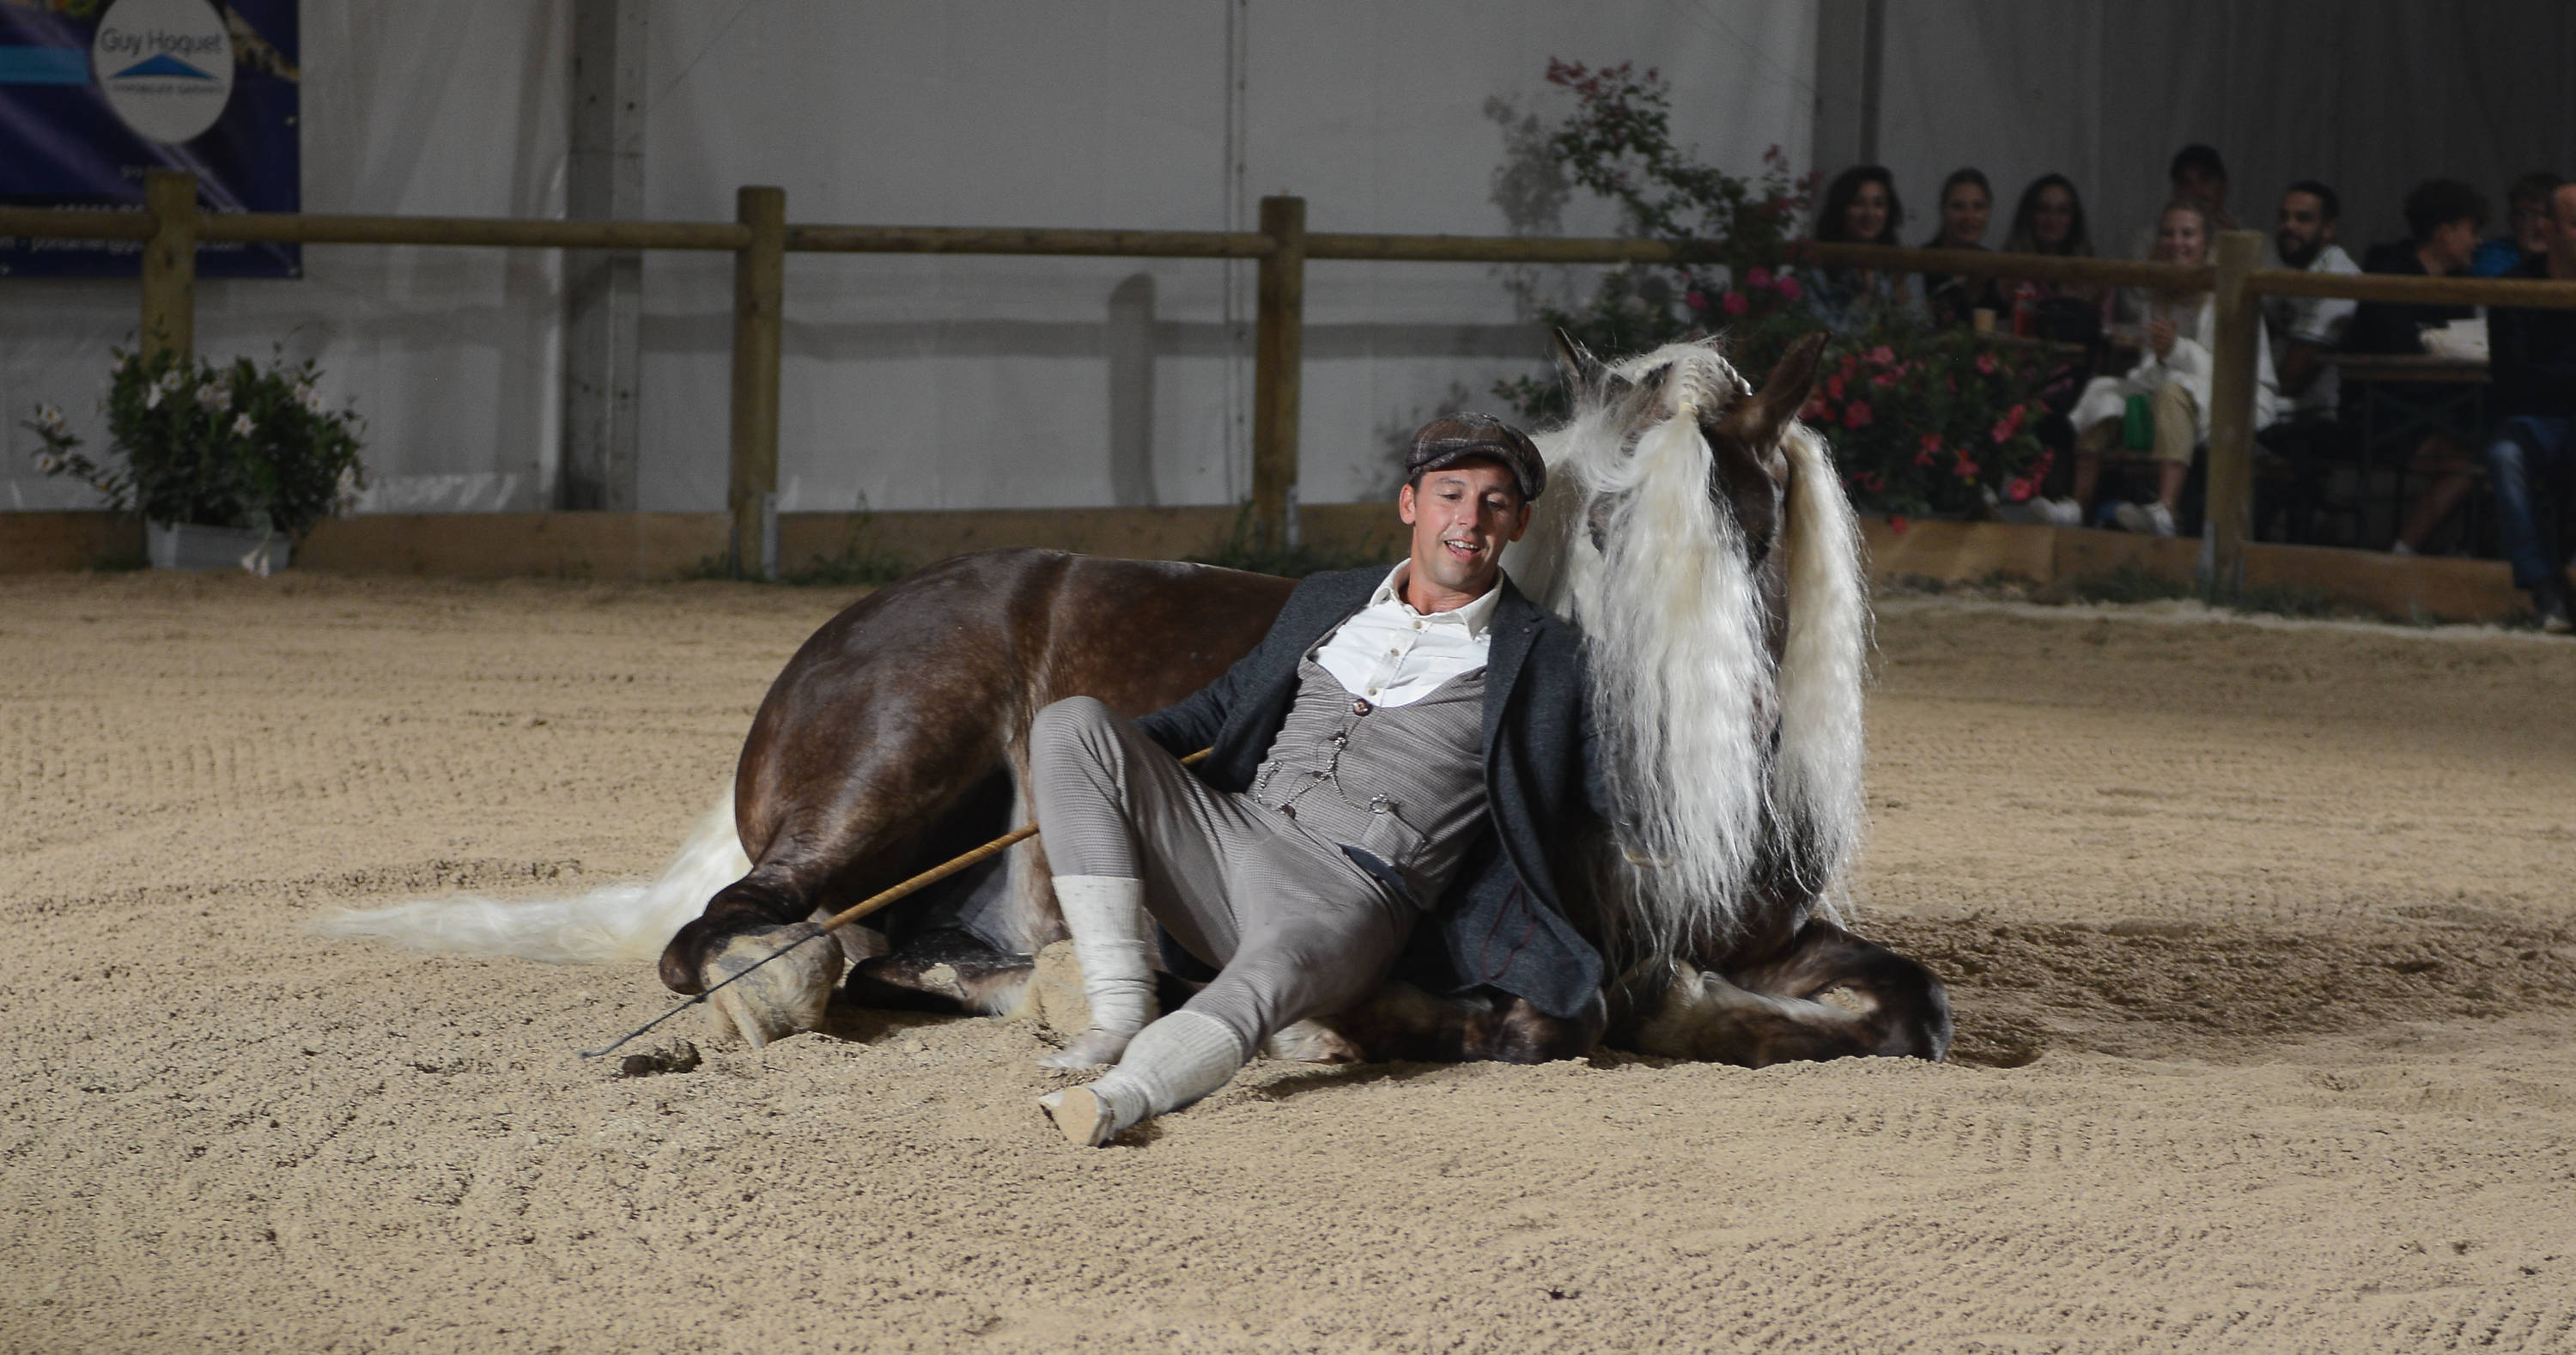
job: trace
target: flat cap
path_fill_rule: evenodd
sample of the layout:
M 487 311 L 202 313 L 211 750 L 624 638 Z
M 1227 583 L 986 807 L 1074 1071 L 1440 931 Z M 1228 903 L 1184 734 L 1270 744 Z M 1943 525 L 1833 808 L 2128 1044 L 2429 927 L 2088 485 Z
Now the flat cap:
M 1415 434 L 1403 466 L 1408 483 L 1425 472 L 1442 469 L 1465 460 L 1481 458 L 1499 462 L 1513 473 L 1524 503 L 1537 499 L 1546 485 L 1545 463 L 1530 438 L 1508 423 L 1488 414 L 1463 412 L 1446 415 L 1427 423 Z

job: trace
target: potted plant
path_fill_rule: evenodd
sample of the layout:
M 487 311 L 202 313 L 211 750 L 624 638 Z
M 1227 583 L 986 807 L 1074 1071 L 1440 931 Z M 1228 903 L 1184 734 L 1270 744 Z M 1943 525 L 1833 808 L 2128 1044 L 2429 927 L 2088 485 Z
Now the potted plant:
M 34 459 L 42 472 L 86 481 L 120 511 L 137 511 L 145 519 L 151 564 L 163 569 L 243 568 L 263 576 L 290 563 L 292 550 L 325 516 L 349 512 L 365 481 L 359 457 L 361 421 L 351 410 L 327 410 L 316 388 L 318 374 L 312 362 L 290 367 L 281 356 L 263 370 L 244 358 L 223 367 L 168 350 L 147 355 L 116 349 L 111 378 L 101 403 L 120 466 L 99 464 L 82 453 L 60 410 L 47 404 L 26 424 L 43 442 Z

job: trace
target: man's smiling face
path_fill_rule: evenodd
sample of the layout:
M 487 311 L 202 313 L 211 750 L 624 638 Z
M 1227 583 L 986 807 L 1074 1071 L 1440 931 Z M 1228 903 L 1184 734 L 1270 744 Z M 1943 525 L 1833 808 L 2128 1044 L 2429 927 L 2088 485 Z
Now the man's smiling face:
M 1503 547 L 1523 535 L 1530 514 L 1510 469 L 1488 460 L 1469 460 L 1423 473 L 1417 486 L 1408 483 L 1399 493 L 1400 518 L 1411 527 L 1412 593 L 1427 586 L 1449 607 L 1481 595 L 1495 583 Z

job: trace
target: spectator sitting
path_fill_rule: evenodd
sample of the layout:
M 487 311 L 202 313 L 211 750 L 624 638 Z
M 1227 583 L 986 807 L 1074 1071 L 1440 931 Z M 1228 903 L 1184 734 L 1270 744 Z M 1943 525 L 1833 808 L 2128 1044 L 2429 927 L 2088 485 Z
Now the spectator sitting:
M 2537 170 L 2519 177 L 2508 189 L 2505 234 L 2481 242 L 2469 270 L 2476 277 L 2504 277 L 2525 264 L 2543 258 L 2548 248 L 2552 195 L 2563 182 L 2557 174 Z
M 2490 407 L 2500 420 L 2486 451 L 2498 508 L 2498 529 L 2517 586 L 2528 590 L 2542 629 L 2559 635 L 2571 632 L 2563 543 L 2553 540 L 2558 513 L 2542 509 L 2533 490 L 2576 464 L 2576 310 L 2495 308 L 2489 313 L 2492 381 Z M 2544 253 L 2507 276 L 2576 282 L 2576 184 L 2565 184 L 2552 191 Z
M 1924 248 L 1982 250 L 1991 215 L 1992 193 L 1986 175 L 1974 168 L 1960 168 L 1945 180 L 1939 196 L 1940 226 L 1935 235 L 1925 242 Z M 1990 277 L 1924 274 L 1920 279 L 1933 325 L 1948 328 L 1969 326 L 1978 310 L 1994 313 L 2003 309 L 1996 281 Z
M 2347 298 L 2264 296 L 2261 311 L 2271 336 L 2280 392 L 2287 403 L 2282 422 L 2265 431 L 2264 441 L 2289 459 L 2295 487 L 2289 505 L 2289 540 L 2308 542 L 2328 466 L 2344 448 L 2343 435 L 2337 424 L 2339 380 L 2332 356 L 2342 347 L 2357 303 Z M 2362 271 L 2334 240 L 2339 218 L 2339 197 L 2329 185 L 2306 179 L 2286 188 L 2279 203 L 2274 241 L 2281 263 L 2288 269 L 2328 274 L 2354 275 Z
M 2076 525 L 2091 506 L 2103 457 L 2121 433 L 2129 397 L 2146 396 L 2153 421 L 2152 446 L 2159 474 L 2156 500 L 2149 504 L 2120 503 L 2114 515 L 2124 529 L 2162 536 L 2176 535 L 2175 515 L 2197 446 L 2208 438 L 2217 310 L 2209 293 L 2161 294 L 2153 300 L 2143 330 L 2144 350 L 2137 365 L 2123 377 L 2098 377 L 2088 384 L 2070 416 L 2077 436 L 2074 500 L 2052 500 L 2042 511 L 2056 525 Z M 2158 260 L 2196 268 L 2208 262 L 2212 231 L 2211 212 L 2197 200 L 2176 200 L 2160 215 Z M 2277 387 L 2269 349 L 2258 320 L 2254 425 L 2258 429 L 2274 421 Z
M 2033 392 L 2042 412 L 2034 431 L 2055 465 L 2071 466 L 2074 434 L 2067 417 L 2098 361 L 2095 346 L 2102 334 L 2111 290 L 2068 280 L 1997 279 L 1998 296 L 2015 310 L 2017 330 L 2021 311 L 2029 311 L 2028 330 L 2037 337 L 2086 346 L 2084 353 L 2066 356 L 2050 364 Z M 2053 172 L 2031 182 L 2019 196 L 2005 245 L 2006 252 L 2062 257 L 2094 257 L 2084 209 L 2072 182 Z M 2014 523 L 2050 523 L 2081 518 L 2073 499 L 2051 500 L 2041 489 L 2023 503 L 1994 503 L 1996 517 Z
M 2488 212 L 2484 200 L 2472 187 L 2454 180 L 2439 179 L 2420 184 L 2403 203 L 2411 238 L 2374 247 L 2364 259 L 2365 273 L 2446 276 L 2463 273 L 2473 259 Z M 2409 511 L 2390 550 L 2398 554 L 2420 554 L 2431 535 L 2473 490 L 2469 447 L 2460 437 L 2439 432 L 2427 434 L 2413 449 L 2408 469 L 2432 482 Z M 2358 305 L 2350 325 L 2347 348 L 2355 353 L 2418 354 L 2425 352 L 2423 333 L 2475 315 L 2473 306 L 2367 302 Z M 2447 393 L 2439 387 L 2391 386 L 2391 396 L 2430 405 Z
M 1903 210 L 1889 171 L 1879 165 L 1861 165 L 1846 169 L 1831 182 L 1817 216 L 1813 239 L 1821 243 L 1859 243 L 1898 246 Z M 1905 274 L 1884 270 L 1819 267 L 1807 289 L 1808 304 L 1817 321 L 1840 333 L 1859 332 L 1884 315 L 1917 310 Z
M 2083 206 L 2073 184 L 2064 175 L 2051 173 L 2033 181 L 2020 196 L 2005 245 L 2006 252 L 2090 258 L 2094 253 Z M 2082 343 L 2097 334 L 2105 321 L 2110 299 L 2109 288 L 2069 282 L 2020 280 L 2010 290 L 2010 299 L 2017 305 L 2027 301 L 2038 314 L 2037 329 L 2046 337 Z

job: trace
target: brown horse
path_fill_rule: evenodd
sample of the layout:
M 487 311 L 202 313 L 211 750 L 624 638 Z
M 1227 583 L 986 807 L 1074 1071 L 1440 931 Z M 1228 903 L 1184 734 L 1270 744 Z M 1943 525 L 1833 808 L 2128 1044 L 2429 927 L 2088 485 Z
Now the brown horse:
M 1494 989 L 1438 996 L 1402 981 L 1277 1051 L 1300 1057 L 1538 1060 L 1580 1054 L 1604 1038 L 1645 1052 L 1746 1064 L 1867 1054 L 1942 1057 L 1952 1030 L 1945 991 L 1928 970 L 1846 931 L 1834 902 L 1859 836 L 1859 682 L 1866 621 L 1849 510 L 1821 443 L 1792 422 L 1813 384 L 1821 337 L 1800 343 L 1755 393 L 1708 345 L 1677 345 L 1607 368 L 1559 336 L 1559 356 L 1578 398 L 1574 422 L 1541 438 L 1559 489 L 1509 563 L 1530 593 L 1584 625 L 1600 680 L 1598 719 L 1612 727 L 1613 781 L 1634 817 L 1605 833 L 1575 921 L 1620 975 L 1595 1012 L 1558 1020 Z M 772 951 L 823 915 L 1022 822 L 1027 728 L 1035 712 L 1062 696 L 1093 695 L 1130 717 L 1174 702 L 1210 681 L 1258 642 L 1292 586 L 1285 580 L 1212 568 L 1006 549 L 952 559 L 862 599 L 812 635 L 773 684 L 754 721 L 736 772 L 735 827 L 752 866 L 671 939 L 659 962 L 665 984 L 691 994 Z M 1031 976 L 1035 950 L 1064 935 L 1038 842 L 931 891 L 723 990 L 715 1001 L 752 1042 L 817 1025 L 847 963 L 850 1001 L 992 1011 L 1012 1006 Z

